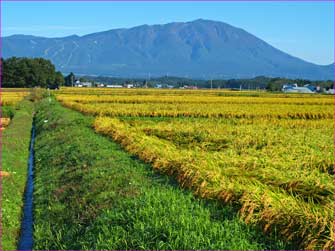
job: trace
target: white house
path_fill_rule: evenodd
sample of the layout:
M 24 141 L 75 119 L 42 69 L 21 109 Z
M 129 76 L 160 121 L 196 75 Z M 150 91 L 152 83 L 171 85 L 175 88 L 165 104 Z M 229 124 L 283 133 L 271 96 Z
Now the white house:
M 107 88 L 123 88 L 123 86 L 121 85 L 106 85 Z
M 75 85 L 73 86 L 78 87 L 92 87 L 92 83 L 90 82 L 80 82 L 80 80 L 76 80 L 75 83 Z
M 125 84 L 124 87 L 127 88 L 134 88 L 134 84 Z
M 325 93 L 330 94 L 334 94 L 334 89 L 329 89 L 325 91 Z
M 90 82 L 81 82 L 82 86 L 85 87 L 92 87 L 92 83 Z

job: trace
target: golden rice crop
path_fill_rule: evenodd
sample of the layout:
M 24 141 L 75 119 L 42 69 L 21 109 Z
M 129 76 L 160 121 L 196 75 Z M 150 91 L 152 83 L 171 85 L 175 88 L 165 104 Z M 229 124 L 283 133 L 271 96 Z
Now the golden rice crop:
M 67 95 L 99 95 L 101 96 L 105 95 L 114 96 L 128 96 L 132 95 L 141 96 L 148 96 L 153 95 L 161 97 L 166 96 L 206 96 L 233 97 L 252 97 L 287 98 L 291 98 L 304 100 L 307 98 L 313 98 L 316 100 L 321 98 L 324 99 L 333 99 L 333 96 L 328 96 L 313 94 L 307 94 L 285 93 L 271 93 L 263 91 L 231 91 L 224 89 L 216 89 L 208 90 L 202 89 L 198 90 L 178 89 L 137 89 L 129 89 L 121 88 L 117 89 L 101 88 L 85 88 L 67 87 L 63 87 L 59 90 L 54 92 L 58 95 L 64 94 Z
M 244 221 L 263 226 L 265 232 L 276 228 L 285 237 L 296 242 L 302 249 L 332 249 L 334 241 L 333 223 L 334 187 L 333 179 L 334 171 L 334 130 L 334 112 L 333 97 L 320 95 L 280 94 L 273 94 L 261 92 L 233 92 L 209 90 L 181 90 L 123 89 L 115 90 L 91 88 L 85 89 L 63 88 L 56 92 L 56 97 L 63 105 L 81 112 L 97 116 L 94 125 L 96 131 L 110 136 L 128 151 L 145 161 L 161 172 L 174 176 L 181 185 L 193 190 L 198 196 L 220 200 L 224 203 L 232 203 L 240 208 L 239 212 Z
M 4 128 L 8 126 L 10 122 L 10 118 L 0 118 L 0 124 L 1 128 Z
M 8 89 L 2 89 L 0 95 L 1 105 L 14 105 L 20 101 L 26 96 L 30 93 L 27 91 L 19 91 L 16 89 L 8 91 Z
M 68 107 L 84 113 L 95 115 L 114 116 L 126 116 L 149 117 L 195 117 L 218 118 L 275 118 L 310 119 L 331 119 L 334 115 L 334 109 L 332 105 L 310 105 L 306 106 L 285 104 L 266 104 L 266 110 L 263 104 L 254 104 L 246 103 L 240 104 L 210 103 L 201 103 L 201 102 L 192 104 L 186 103 L 179 103 L 175 104 L 171 103 L 122 103 L 98 103 L 85 103 L 70 101 L 63 97 L 56 98 L 64 105 Z
M 333 218 L 333 188 L 332 177 L 328 174 L 316 171 L 308 175 L 308 171 L 299 175 L 299 169 L 291 170 L 281 170 L 274 166 L 262 165 L 256 161 L 252 167 L 244 167 L 245 163 L 253 159 L 242 155 L 243 161 L 236 156 L 230 156 L 210 154 L 201 151 L 180 149 L 171 142 L 148 136 L 138 128 L 130 126 L 114 118 L 101 117 L 96 119 L 94 126 L 97 131 L 108 135 L 121 144 L 130 152 L 137 155 L 145 161 L 151 163 L 153 167 L 161 171 L 175 176 L 181 185 L 191 189 L 201 197 L 214 198 L 227 202 L 239 203 L 241 216 L 248 222 L 257 223 L 269 227 L 280 229 L 283 235 L 289 238 L 300 241 L 305 248 L 326 248 L 326 240 L 321 236 L 330 236 L 329 230 L 332 226 Z
M 223 96 L 193 95 L 163 95 L 157 98 L 157 95 L 147 94 L 149 95 L 135 95 L 131 93 L 128 95 L 98 95 L 94 94 L 88 95 L 89 94 L 73 95 L 60 94 L 56 96 L 60 100 L 65 100 L 68 102 L 78 102 L 83 104 L 90 103 L 103 103 L 138 104 L 152 103 L 177 104 L 181 103 L 192 104 L 246 104 L 263 104 L 265 105 L 270 104 L 307 105 L 334 105 L 334 100 L 331 96 L 326 96 L 322 98 L 308 97 L 302 99 L 294 98 L 266 96 L 258 98 L 247 96 L 237 97 L 239 96 Z
M 125 147 L 128 151 L 139 156 L 143 160 L 152 164 L 154 168 L 171 175 L 175 176 L 181 185 L 191 189 L 200 197 L 215 198 L 227 202 L 237 203 L 240 207 L 240 214 L 246 221 L 263 225 L 266 229 L 276 227 L 285 236 L 299 242 L 305 248 L 329 248 L 327 243 L 333 223 L 333 188 L 332 177 L 327 173 L 316 171 L 310 173 L 291 168 L 285 169 L 275 165 L 270 165 L 270 161 L 262 163 L 262 159 L 253 158 L 248 156 L 230 154 L 212 154 L 198 150 L 191 150 L 178 148 L 171 142 L 147 135 L 138 128 L 130 126 L 114 118 L 98 117 L 95 122 L 94 126 L 97 131 L 108 135 Z M 252 163 L 251 167 L 246 163 Z M 323 236 L 327 236 L 326 240 Z

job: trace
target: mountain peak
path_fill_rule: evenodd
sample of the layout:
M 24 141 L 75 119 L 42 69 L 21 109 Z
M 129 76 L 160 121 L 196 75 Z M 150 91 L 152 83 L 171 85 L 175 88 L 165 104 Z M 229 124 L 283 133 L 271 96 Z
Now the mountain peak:
M 192 24 L 192 23 L 195 24 L 212 25 L 221 25 L 233 27 L 234 26 L 229 25 L 229 24 L 222 21 L 218 21 L 207 19 L 199 18 L 197 19 L 196 19 L 192 21 L 187 22 L 187 23 Z
M 195 20 L 188 22 L 191 23 L 203 23 L 214 22 L 216 21 L 201 18 L 196 19 Z
M 67 39 L 74 39 L 79 38 L 81 37 L 76 34 L 71 34 L 73 35 L 70 35 L 62 38 Z

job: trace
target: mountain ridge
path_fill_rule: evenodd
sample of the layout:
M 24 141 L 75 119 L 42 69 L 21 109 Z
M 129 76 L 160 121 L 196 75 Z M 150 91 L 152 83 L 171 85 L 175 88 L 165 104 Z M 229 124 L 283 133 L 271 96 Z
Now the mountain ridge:
M 114 29 L 87 34 L 82 36 L 74 35 L 56 38 L 50 38 L 27 35 L 14 35 L 7 37 L 3 37 L 3 54 L 5 58 L 12 56 L 41 57 L 49 59 L 63 72 L 74 72 L 82 74 L 108 75 L 113 76 L 135 77 L 171 75 L 201 78 L 240 78 L 253 77 L 259 75 L 296 78 L 317 79 L 334 79 L 333 65 L 319 65 L 306 61 L 277 49 L 271 45 L 242 29 L 223 22 L 200 19 L 188 22 L 173 22 L 165 24 L 151 25 L 142 25 L 130 28 Z

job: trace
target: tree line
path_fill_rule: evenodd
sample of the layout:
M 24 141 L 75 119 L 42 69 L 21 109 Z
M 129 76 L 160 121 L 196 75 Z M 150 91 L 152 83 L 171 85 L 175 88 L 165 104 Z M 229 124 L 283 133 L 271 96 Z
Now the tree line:
M 283 85 L 287 83 L 297 83 L 299 87 L 306 84 L 310 84 L 324 88 L 333 88 L 333 81 L 313 81 L 301 79 L 273 78 L 263 76 L 247 79 L 215 79 L 211 80 L 193 79 L 170 76 L 149 79 L 137 78 L 117 78 L 100 76 L 96 77 L 88 76 L 84 76 L 78 79 L 82 82 L 89 81 L 93 83 L 93 86 L 98 83 L 111 84 L 132 84 L 137 87 L 155 87 L 160 84 L 163 87 L 171 87 L 178 88 L 186 85 L 191 86 L 196 86 L 199 88 L 208 88 L 255 89 L 266 89 L 270 91 L 280 91 Z M 55 88 L 63 85 L 68 86 L 74 86 L 77 77 L 72 72 L 64 77 L 60 71 L 56 71 L 55 66 L 48 60 L 41 58 L 12 57 L 7 59 L 1 59 L 1 70 L 2 68 L 1 83 L 2 87 L 34 87 L 36 86 L 48 88 Z
M 219 89 L 223 88 L 238 89 L 266 89 L 270 91 L 280 91 L 284 84 L 291 83 L 297 83 L 298 86 L 302 86 L 308 84 L 316 86 L 320 86 L 322 88 L 333 88 L 333 80 L 323 81 L 314 81 L 302 79 L 297 79 L 279 78 L 281 77 L 274 78 L 263 76 L 259 76 L 254 78 L 246 79 L 216 79 L 210 80 L 198 79 L 194 79 L 170 76 L 161 77 L 148 79 L 138 78 L 122 78 L 99 76 L 95 77 L 91 76 L 84 76 L 85 79 L 92 81 L 108 84 L 132 84 L 137 87 L 154 87 L 160 85 L 163 87 L 172 86 L 175 88 L 186 86 L 196 86 L 199 88 L 208 88 Z
M 1 58 L 1 67 L 2 71 L 1 78 L 1 83 L 2 87 L 14 87 L 18 88 L 23 87 L 27 88 L 34 87 L 45 87 L 54 88 L 64 84 L 65 82 L 64 78 L 61 72 L 56 70 L 54 65 L 48 60 L 42 58 L 10 57 L 12 58 L 5 59 Z

